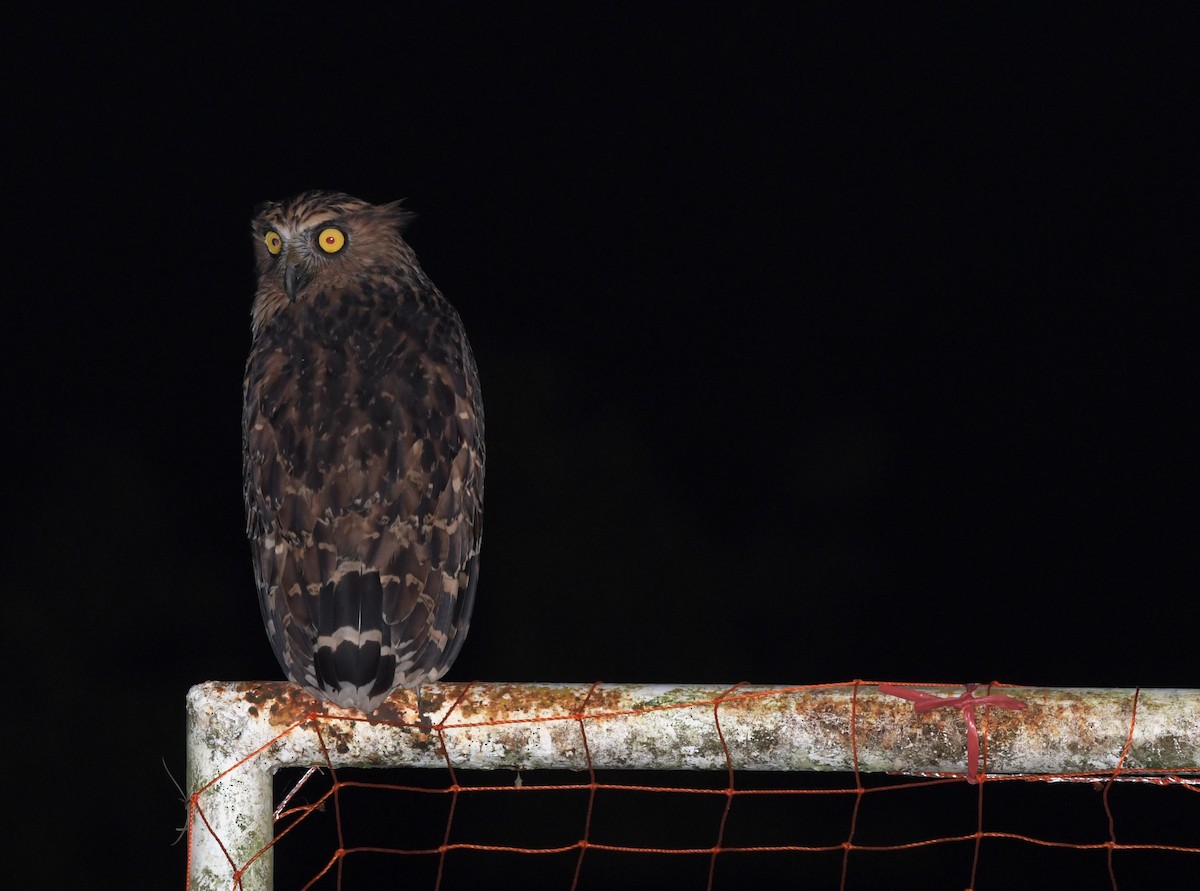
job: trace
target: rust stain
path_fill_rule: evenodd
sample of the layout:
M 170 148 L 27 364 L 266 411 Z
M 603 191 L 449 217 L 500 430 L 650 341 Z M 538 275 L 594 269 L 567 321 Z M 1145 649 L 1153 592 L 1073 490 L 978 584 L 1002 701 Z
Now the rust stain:
M 348 724 L 344 722 L 330 722 L 322 724 L 321 731 L 325 739 L 325 744 L 340 754 L 348 753 L 354 740 L 353 724 Z
M 586 701 L 586 708 L 588 712 L 597 711 L 615 711 L 621 709 L 623 705 L 623 692 L 617 688 L 606 688 L 600 687 L 595 689 Z M 584 706 L 582 698 L 576 708 Z
M 499 722 L 524 716 L 565 715 L 580 708 L 585 696 L 577 691 L 563 688 L 514 684 L 491 684 L 479 688 L 479 696 L 468 695 L 461 700 L 453 712 L 447 716 L 448 723 L 455 724 L 464 722 L 481 723 Z M 589 712 L 598 699 L 617 701 L 613 696 L 601 696 L 597 692 L 588 703 Z M 461 688 L 441 698 L 450 703 L 461 694 Z M 565 700 L 568 693 L 572 697 L 573 709 Z
M 248 704 L 250 713 L 255 716 L 264 709 L 268 715 L 271 725 L 277 727 L 286 727 L 301 721 L 311 712 L 321 710 L 321 704 L 313 697 L 297 686 L 284 683 L 247 683 L 236 685 L 236 689 L 241 698 Z

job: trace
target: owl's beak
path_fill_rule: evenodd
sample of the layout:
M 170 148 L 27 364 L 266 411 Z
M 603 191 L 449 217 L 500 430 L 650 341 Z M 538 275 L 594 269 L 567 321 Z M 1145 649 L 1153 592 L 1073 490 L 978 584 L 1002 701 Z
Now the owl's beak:
M 297 289 L 303 282 L 303 276 L 301 271 L 295 261 L 289 258 L 286 263 L 284 277 L 284 290 L 290 302 L 294 302 Z

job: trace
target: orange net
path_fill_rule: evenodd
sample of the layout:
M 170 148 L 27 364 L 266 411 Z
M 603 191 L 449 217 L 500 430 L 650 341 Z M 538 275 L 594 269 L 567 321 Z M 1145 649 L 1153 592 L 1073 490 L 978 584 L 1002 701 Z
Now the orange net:
M 273 725 L 273 735 L 202 784 L 197 776 L 190 800 L 189 856 L 197 833 L 207 834 L 223 855 L 227 876 L 189 866 L 190 888 L 257 888 L 269 882 L 272 858 L 276 888 L 357 888 L 403 881 L 405 887 L 453 888 L 523 883 L 530 887 L 591 888 L 625 886 L 719 888 L 786 879 L 789 885 L 843 889 L 901 885 L 972 889 L 1043 883 L 1049 875 L 1074 887 L 1138 888 L 1158 879 L 1178 887 L 1200 887 L 1200 732 L 1195 721 L 1197 692 L 1150 707 L 1143 691 L 1046 691 L 1024 688 L 911 687 L 858 682 L 810 687 L 752 688 L 741 685 L 699 698 L 641 695 L 635 708 L 597 683 L 562 708 L 543 689 L 537 708 L 521 699 L 517 685 L 473 697 L 481 685 L 446 685 L 433 723 L 391 716 L 375 720 L 328 708 L 283 685 L 259 685 L 236 691 L 240 703 Z M 264 761 L 285 765 L 275 777 L 270 830 L 257 848 L 234 842 L 208 817 L 218 787 L 243 772 L 262 772 Z M 438 763 L 442 766 L 377 769 L 342 765 L 368 728 L 403 744 L 402 754 L 354 754 L 350 764 Z M 1047 757 L 1073 765 L 1065 772 L 1012 770 Z M 299 734 L 315 738 L 318 757 L 288 755 Z M 1099 726 L 1116 702 L 1127 712 L 1120 733 Z M 664 718 L 672 722 L 654 727 L 648 757 L 640 726 Z M 477 767 L 490 745 L 496 768 Z M 844 750 L 821 751 L 826 739 L 842 742 Z M 619 766 L 622 746 L 630 753 L 630 770 Z M 811 762 L 834 770 L 794 769 Z

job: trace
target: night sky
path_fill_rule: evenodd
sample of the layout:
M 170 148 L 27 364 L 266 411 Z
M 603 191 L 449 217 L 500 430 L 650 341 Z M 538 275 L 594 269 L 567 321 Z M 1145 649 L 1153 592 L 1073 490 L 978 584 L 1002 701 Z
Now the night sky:
M 312 188 L 338 189 L 378 203 L 401 198 L 416 216 L 407 233 L 425 269 L 461 314 L 477 357 L 486 406 L 488 468 L 481 578 L 470 636 L 447 680 L 813 683 L 856 679 L 1080 686 L 1200 686 L 1195 649 L 1196 279 L 1194 156 L 1185 150 L 1185 42 L 1178 22 L 1094 11 L 872 8 L 856 18 L 781 5 L 751 14 L 732 6 L 465 6 L 366 18 L 341 7 L 301 11 L 276 3 L 227 13 L 77 14 L 68 22 L 10 22 L 6 85 L 10 160 L 5 371 L 8 482 L 3 537 L 15 654 L 9 716 L 27 732 L 9 753 L 32 836 L 19 863 L 45 887 L 83 887 L 81 875 L 129 877 L 133 886 L 183 887 L 183 845 L 169 846 L 185 814 L 167 771 L 182 781 L 184 693 L 201 680 L 280 679 L 254 593 L 241 496 L 241 383 L 254 285 L 248 221 L 256 204 Z

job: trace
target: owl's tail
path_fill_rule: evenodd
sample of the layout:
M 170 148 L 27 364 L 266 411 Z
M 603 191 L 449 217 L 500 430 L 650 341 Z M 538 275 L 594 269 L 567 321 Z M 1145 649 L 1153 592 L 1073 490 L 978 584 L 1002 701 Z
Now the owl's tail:
M 397 658 L 392 642 L 392 628 L 384 621 L 382 584 L 379 573 L 351 571 L 326 584 L 318 597 L 317 634 L 314 662 L 318 684 L 330 699 L 341 706 L 372 712 L 383 702 L 395 685 Z

